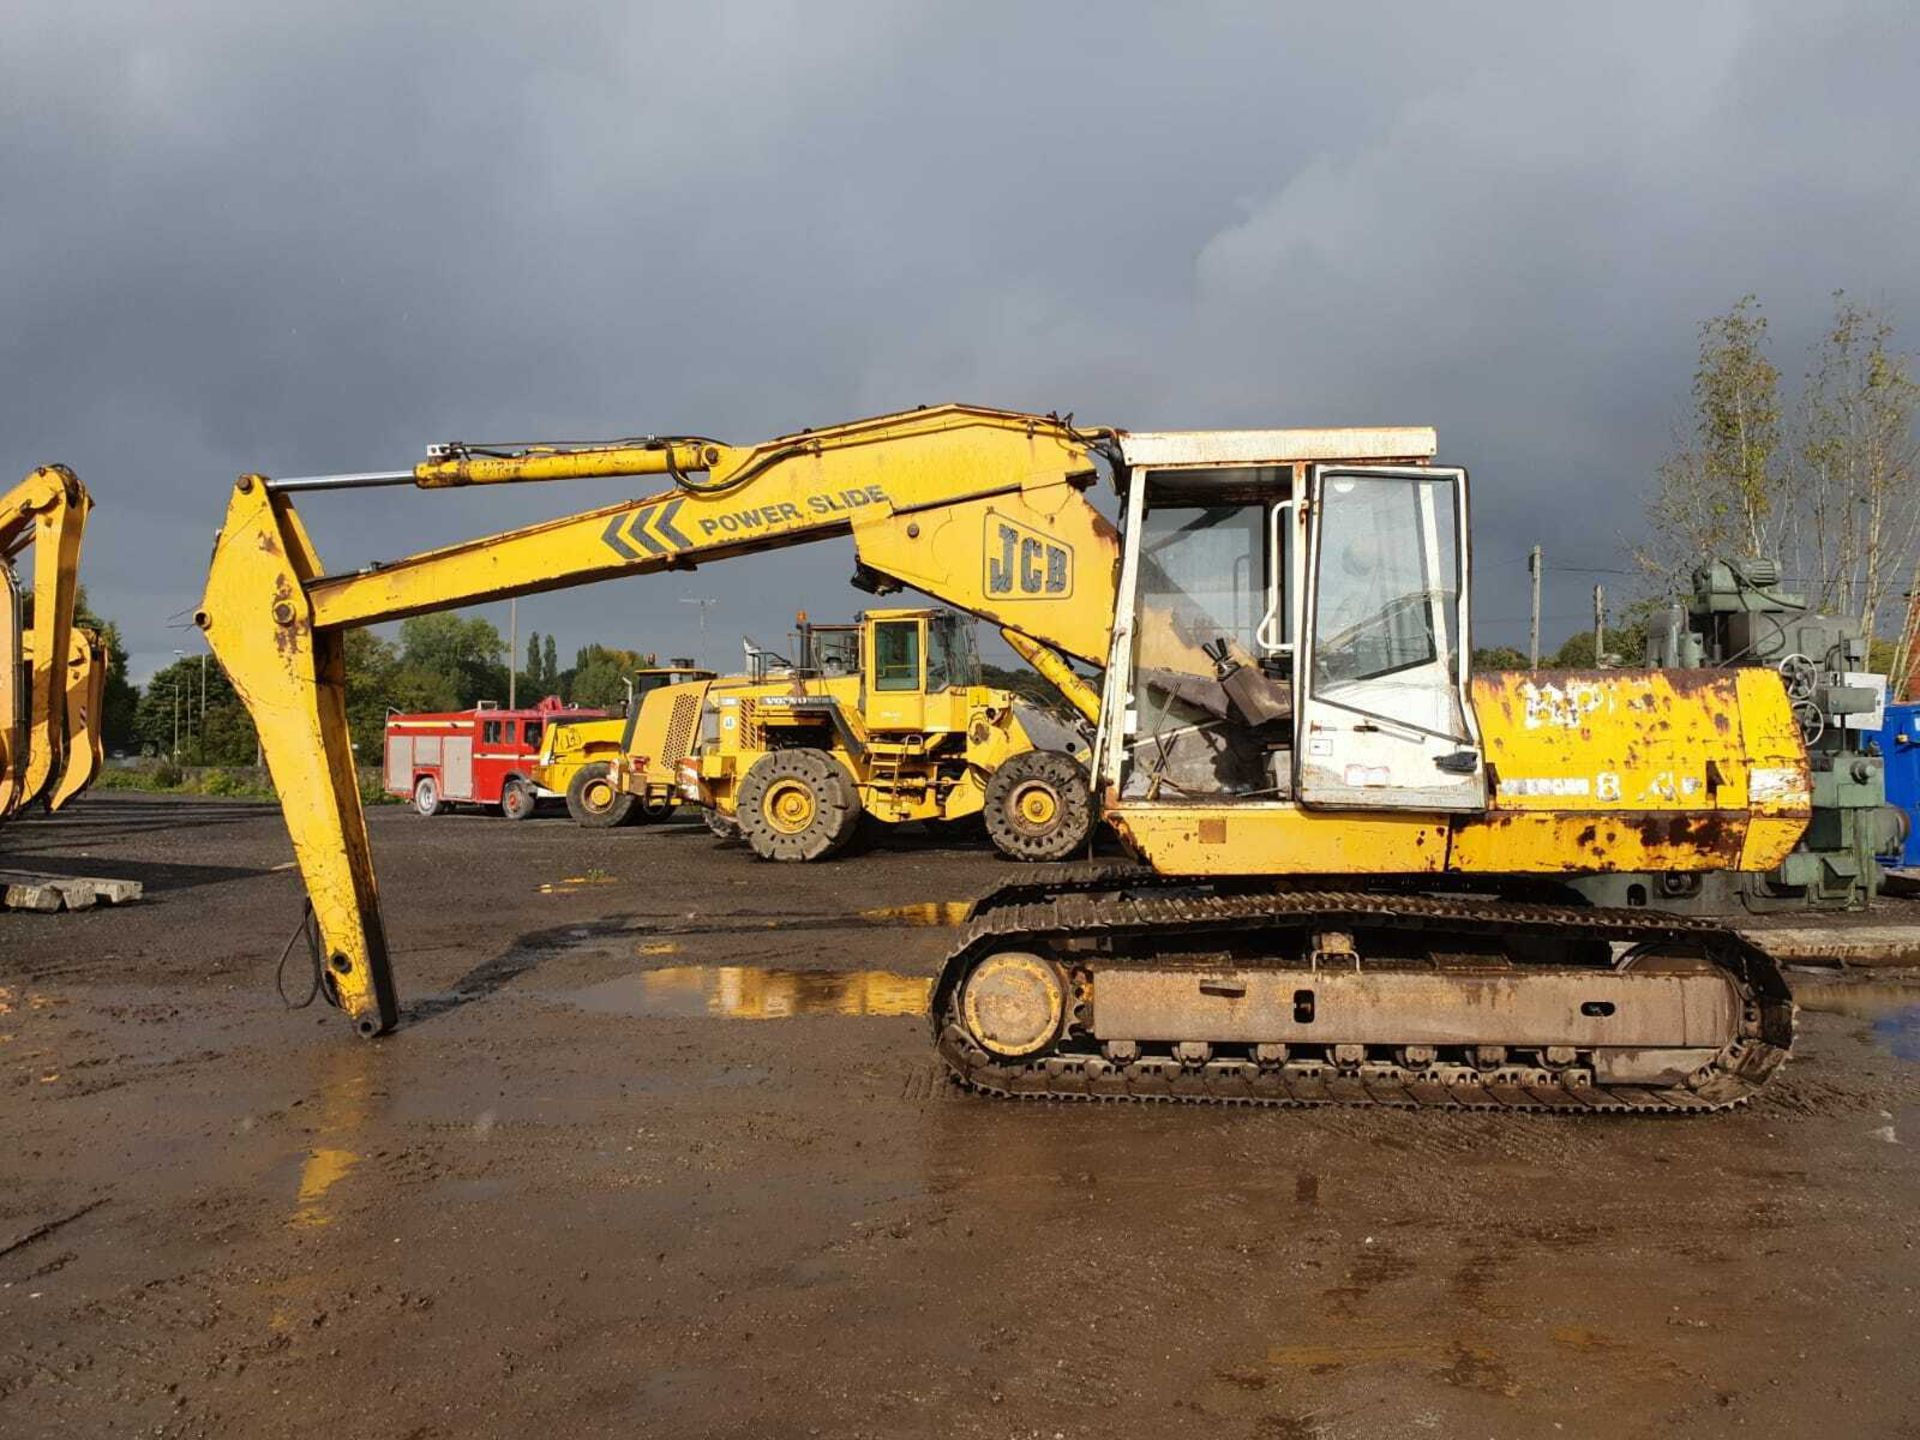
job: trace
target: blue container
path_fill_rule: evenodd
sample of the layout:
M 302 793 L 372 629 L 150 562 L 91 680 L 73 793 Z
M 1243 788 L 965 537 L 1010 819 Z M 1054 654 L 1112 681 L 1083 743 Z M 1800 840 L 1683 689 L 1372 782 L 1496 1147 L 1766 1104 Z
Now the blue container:
M 1920 703 L 1889 704 L 1884 711 L 1884 727 L 1879 733 L 1880 747 L 1885 758 L 1886 797 L 1888 802 L 1904 811 L 1909 820 L 1906 843 L 1894 862 L 1902 868 L 1920 867 Z

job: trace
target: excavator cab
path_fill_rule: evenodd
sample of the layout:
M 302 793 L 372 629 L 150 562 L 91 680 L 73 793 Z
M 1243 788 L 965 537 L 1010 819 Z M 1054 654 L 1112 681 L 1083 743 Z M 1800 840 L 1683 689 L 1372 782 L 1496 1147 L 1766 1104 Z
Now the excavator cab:
M 1104 707 L 1101 752 L 1106 780 L 1123 804 L 1261 805 L 1452 812 L 1484 810 L 1488 796 L 1468 684 L 1465 473 L 1421 464 L 1324 465 L 1287 455 L 1302 449 L 1299 433 L 1270 432 L 1272 454 L 1227 466 L 1212 457 L 1230 450 L 1203 434 L 1126 439 L 1128 516 L 1119 605 L 1134 623 L 1117 631 L 1108 691 L 1125 702 Z M 1421 458 L 1420 431 L 1385 443 Z

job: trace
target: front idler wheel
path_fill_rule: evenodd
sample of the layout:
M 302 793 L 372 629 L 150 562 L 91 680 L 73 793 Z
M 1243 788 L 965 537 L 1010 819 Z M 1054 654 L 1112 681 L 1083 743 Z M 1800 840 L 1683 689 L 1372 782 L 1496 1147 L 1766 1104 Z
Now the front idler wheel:
M 1061 1030 L 1067 1007 L 1067 985 L 1057 967 L 1036 954 L 1009 951 L 991 955 L 974 967 L 962 986 L 959 1001 L 960 1020 L 969 1038 L 990 1054 L 1011 1060 L 1034 1055 L 1054 1042 Z
M 1070 756 L 1058 751 L 1030 751 L 1009 759 L 996 770 L 987 784 L 984 817 L 989 837 L 1002 853 L 1017 860 L 1046 862 L 1070 859 L 1088 844 L 1095 818 L 1091 789 L 1084 768 Z

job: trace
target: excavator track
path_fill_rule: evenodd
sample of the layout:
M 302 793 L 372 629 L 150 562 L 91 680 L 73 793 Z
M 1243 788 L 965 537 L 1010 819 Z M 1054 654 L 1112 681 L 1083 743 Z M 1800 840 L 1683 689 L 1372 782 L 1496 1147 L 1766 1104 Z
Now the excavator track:
M 1784 978 L 1767 954 L 1711 920 L 1655 912 L 1520 903 L 1484 896 L 1306 890 L 1224 891 L 1123 865 L 1093 865 L 1028 876 L 979 901 L 935 988 L 931 1013 L 936 1044 L 958 1084 L 982 1094 L 1019 1099 L 1176 1102 L 1284 1106 L 1336 1104 L 1574 1112 L 1714 1112 L 1747 1102 L 1790 1055 L 1794 1009 Z M 1475 1044 L 1474 996 L 1538 989 L 1543 983 L 1570 997 L 1595 992 L 1619 997 L 1629 1016 L 1679 1023 L 1660 1008 L 1725 996 L 1708 1046 L 1655 1051 L 1581 1043 Z M 1262 1022 L 1244 1015 L 1263 995 L 1294 996 L 1293 1018 L 1313 1019 L 1314 998 L 1408 984 L 1444 997 L 1456 1033 L 1437 1041 L 1431 1032 L 1358 1044 L 1300 1044 L 1293 1026 L 1287 1043 L 1255 1043 Z M 1009 1054 L 970 1028 L 969 980 L 989 959 L 1009 969 L 1016 989 L 1046 974 L 1059 979 L 1059 1021 L 1030 1053 Z M 1135 1016 L 1177 1013 L 1219 1018 L 1216 1030 L 1151 1041 L 1101 1033 L 1105 993 Z M 1595 999 L 1579 1014 L 1613 1016 L 1613 1002 Z

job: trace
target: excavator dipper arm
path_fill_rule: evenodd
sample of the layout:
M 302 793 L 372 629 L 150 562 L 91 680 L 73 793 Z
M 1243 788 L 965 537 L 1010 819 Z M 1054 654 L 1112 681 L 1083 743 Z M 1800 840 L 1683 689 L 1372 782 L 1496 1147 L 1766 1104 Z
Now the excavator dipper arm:
M 109 659 L 107 647 L 98 634 L 88 627 L 76 625 L 71 628 L 64 689 L 65 721 L 64 753 L 61 770 L 48 797 L 48 809 L 57 812 L 92 783 L 104 763 L 104 738 L 101 727 Z
M 836 536 L 853 537 L 861 582 L 875 588 L 910 587 L 993 622 L 1045 652 L 1105 664 L 1118 568 L 1118 534 L 1085 496 L 1109 432 L 1084 432 L 1056 418 L 944 405 L 807 432 L 744 448 L 697 439 L 646 440 L 588 447 L 439 447 L 415 470 L 277 482 L 252 474 L 238 480 L 215 550 L 198 622 L 255 719 L 315 914 L 327 988 L 364 1036 L 382 1033 L 398 1022 L 396 994 L 346 721 L 343 633 L 354 627 L 615 577 L 675 569 Z M 423 488 L 623 475 L 667 475 L 673 486 L 647 497 L 432 551 L 350 574 L 326 575 L 291 501 L 295 492 L 408 482 Z
M 42 466 L 0 498 L 0 584 L 7 592 L 9 615 L 0 618 L 0 818 L 16 813 L 39 795 L 61 768 L 65 744 L 64 730 L 67 671 L 82 537 L 92 501 L 78 478 L 63 465 Z M 21 623 L 15 564 L 30 549 L 33 557 L 31 622 Z M 24 670 L 26 693 L 19 692 Z

